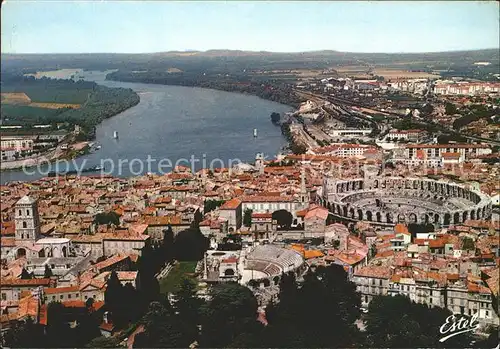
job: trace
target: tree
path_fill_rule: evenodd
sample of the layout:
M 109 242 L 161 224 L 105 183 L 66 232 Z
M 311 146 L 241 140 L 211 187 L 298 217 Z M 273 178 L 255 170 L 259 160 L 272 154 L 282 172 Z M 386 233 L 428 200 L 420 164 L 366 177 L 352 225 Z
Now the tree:
M 257 321 L 257 301 L 254 295 L 248 288 L 233 282 L 215 285 L 210 291 L 211 299 L 203 309 L 202 322 L 202 332 L 200 340 L 200 345 L 204 347 L 224 347 L 228 346 L 239 337 L 245 334 L 245 336 L 255 338 L 255 331 L 259 329 L 259 324 Z M 251 340 L 248 337 L 244 342 Z
M 194 214 L 194 218 L 192 224 L 191 222 L 191 227 L 195 228 L 199 228 L 199 225 L 203 219 L 203 214 L 199 211 L 201 210 L 197 209 Z
M 456 106 L 454 104 L 447 102 L 445 105 L 445 111 L 447 115 L 452 115 L 456 114 L 457 110 Z
M 53 275 L 52 271 L 48 264 L 45 265 L 44 278 L 51 278 Z
M 408 230 L 412 236 L 413 237 L 415 238 L 418 233 L 429 233 L 434 231 L 435 229 L 434 225 L 430 223 L 412 223 L 408 224 Z
M 215 208 L 222 206 L 220 205 L 224 204 L 225 200 L 219 200 L 213 199 L 215 200 L 210 199 L 206 199 L 204 202 L 204 209 L 203 211 L 205 214 L 211 211 L 217 209 Z
M 254 210 L 246 208 L 248 209 L 245 209 L 243 217 L 243 225 L 247 227 L 250 227 L 252 222 L 252 215 L 253 211 Z
M 298 155 L 306 153 L 307 149 L 304 145 L 300 144 L 292 143 L 291 142 L 290 149 L 294 154 Z
M 167 227 L 167 229 L 163 231 L 163 238 L 161 247 L 163 252 L 164 262 L 168 262 L 167 263 L 171 262 L 174 256 L 173 254 L 174 242 L 174 233 L 170 224 Z
M 125 303 L 130 301 L 129 299 L 125 299 L 122 285 L 118 278 L 117 273 L 113 270 L 110 275 L 108 280 L 104 296 L 105 302 L 107 307 L 111 313 L 111 317 L 114 324 L 118 327 L 124 325 L 126 321 L 124 307 L 125 307 Z
M 189 228 L 180 232 L 179 232 L 175 238 L 174 243 L 175 259 L 181 261 L 197 261 L 202 259 L 209 246 L 209 240 L 203 235 L 199 229 Z
M 0 342 L 4 347 L 19 348 L 36 348 L 47 347 L 47 340 L 44 334 L 43 327 L 35 323 L 31 318 L 27 318 L 25 321 L 13 322 L 8 330 L 2 333 Z
M 144 326 L 144 332 L 137 334 L 134 341 L 134 348 L 187 348 L 193 341 L 183 334 L 182 329 L 177 318 L 174 311 L 168 302 L 162 303 L 154 300 L 149 306 L 148 311 L 141 321 Z
M 74 335 L 75 340 L 76 338 L 76 347 L 83 347 L 93 339 L 102 335 L 99 328 L 98 316 L 93 312 L 91 307 L 87 307 L 84 314 L 80 317 L 78 325 L 75 330 Z M 89 300 L 93 300 L 91 297 Z M 133 301 L 129 303 L 134 303 Z
M 156 259 L 157 254 L 153 248 L 148 245 L 143 249 L 142 254 L 137 263 L 138 274 L 137 275 L 136 286 L 138 293 L 138 298 L 141 308 L 145 311 L 151 301 L 159 299 L 160 290 L 158 281 L 155 275 L 160 268 L 158 261 Z
M 434 107 L 430 103 L 426 103 L 421 109 L 421 113 L 425 115 L 430 115 L 434 111 Z
M 276 112 L 272 112 L 270 116 L 272 123 L 276 124 L 279 123 L 280 119 L 280 114 Z
M 436 307 L 431 308 L 424 304 L 419 304 L 412 302 L 409 298 L 398 295 L 396 296 L 377 296 L 370 302 L 369 311 L 366 317 L 366 332 L 368 344 L 371 347 L 402 348 L 415 347 L 443 347 L 443 346 L 455 348 L 462 347 L 467 347 L 470 341 L 470 337 L 466 334 L 453 337 L 440 344 L 439 339 L 443 336 L 439 331 L 441 326 L 446 322 L 446 319 L 451 313 L 448 309 Z
M 286 229 L 290 229 L 291 225 L 293 221 L 293 215 L 289 212 L 287 210 L 281 209 L 283 210 L 278 210 L 273 212 L 272 215 L 272 219 L 277 221 L 278 226 L 281 228 Z
M 28 272 L 24 267 L 22 270 L 21 277 L 21 279 L 31 279 L 33 278 L 33 274 Z
M 94 221 L 94 223 L 101 225 L 109 225 L 114 224 L 112 225 L 119 226 L 120 224 L 120 217 L 116 212 L 112 211 L 111 212 L 105 213 L 99 213 L 95 216 Z
M 360 298 L 356 291 L 355 285 L 347 279 L 347 274 L 340 265 L 332 265 L 328 267 L 318 267 L 304 275 L 304 282 L 299 286 L 293 273 L 282 275 L 279 297 L 280 303 L 266 307 L 266 316 L 269 324 L 266 328 L 266 347 L 349 347 L 360 343 L 359 332 L 354 324 L 355 320 L 359 317 Z M 319 308 L 321 313 L 328 314 L 328 321 L 317 314 Z
M 141 306 L 140 302 L 134 301 L 126 301 L 123 305 L 123 317 L 127 323 L 133 322 L 137 320 L 141 315 Z M 129 300 L 137 300 L 139 297 L 138 292 L 130 282 L 127 282 L 123 287 L 121 291 L 122 295 L 122 299 Z
M 495 348 L 498 346 L 499 340 L 499 328 L 500 327 L 491 325 L 489 328 L 488 334 L 489 334 L 487 338 L 478 341 L 474 344 L 474 348 Z
M 115 348 L 119 347 L 120 341 L 121 340 L 117 337 L 105 337 L 101 336 L 93 339 L 88 343 L 86 347 L 89 348 Z
M 75 347 L 77 343 L 75 338 L 74 333 L 70 327 L 68 321 L 66 317 L 66 312 L 65 308 L 61 303 L 57 302 L 52 302 L 48 304 L 47 311 L 47 325 L 46 329 L 48 346 L 51 347 Z
M 200 310 L 203 304 L 203 300 L 196 295 L 196 284 L 190 278 L 184 278 L 181 282 L 179 290 L 175 294 L 175 301 L 173 305 L 174 310 L 177 311 L 180 325 L 182 328 L 182 332 L 188 342 L 196 340 L 198 337 L 198 326 L 200 323 Z
M 462 249 L 465 250 L 470 250 L 474 251 L 475 249 L 475 245 L 474 240 L 468 237 L 463 237 L 462 240 Z

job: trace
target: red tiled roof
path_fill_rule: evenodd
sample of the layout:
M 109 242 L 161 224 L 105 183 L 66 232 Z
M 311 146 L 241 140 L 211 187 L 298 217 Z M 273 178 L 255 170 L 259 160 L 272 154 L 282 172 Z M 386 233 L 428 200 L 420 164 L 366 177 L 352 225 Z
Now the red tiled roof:
M 44 293 L 47 294 L 54 294 L 72 292 L 77 292 L 79 291 L 79 287 L 77 286 L 71 286 L 67 287 L 63 287 L 49 288 L 44 288 Z
M 410 235 L 410 233 L 407 226 L 404 224 L 398 223 L 400 224 L 396 224 L 394 228 L 394 232 L 397 234 L 401 234 Z
M 306 215 L 305 218 L 305 219 L 309 219 L 315 217 L 317 217 L 321 219 L 326 220 L 328 216 L 329 212 L 328 210 L 322 207 L 316 207 L 314 208 L 309 210 Z
M 232 257 L 224 259 L 223 258 L 222 263 L 237 263 L 238 261 L 239 260 L 235 257 Z
M 95 264 L 94 267 L 95 267 L 99 270 L 103 269 L 112 265 L 120 262 L 125 260 L 130 257 L 126 255 L 115 255 L 111 257 L 104 260 L 100 262 Z
M 354 273 L 355 276 L 361 276 L 377 278 L 383 278 L 388 279 L 390 278 L 392 273 L 390 268 L 389 268 L 385 266 L 364 266 Z
M 456 159 L 460 158 L 460 153 L 456 152 L 444 152 L 440 154 L 443 158 L 450 159 Z
M 252 213 L 252 218 L 272 218 L 272 213 Z
M 16 246 L 15 239 L 15 238 L 11 237 L 13 238 L 2 237 L 0 240 L 1 246 L 4 247 L 12 247 Z
M 9 286 L 13 287 L 18 286 L 44 286 L 49 285 L 51 280 L 48 278 L 43 278 L 39 279 L 8 279 L 6 280 L 2 279 L 2 283 L 1 281 L 2 286 Z
M 234 198 L 230 200 L 225 202 L 223 205 L 221 205 L 219 209 L 222 210 L 233 210 L 238 208 L 241 204 L 241 200 L 238 199 L 238 198 Z
M 104 330 L 110 332 L 114 329 L 114 325 L 113 324 L 108 322 L 108 323 L 103 322 L 99 327 Z
M 304 210 L 296 211 L 296 216 L 299 217 L 305 217 L 307 213 L 307 209 L 302 209 Z
M 85 302 L 80 300 L 72 300 L 70 301 L 66 301 L 62 302 L 62 304 L 64 307 L 73 308 L 85 308 L 86 306 Z
M 446 242 L 444 239 L 432 239 L 430 240 L 429 241 L 429 248 L 441 248 L 445 246 Z

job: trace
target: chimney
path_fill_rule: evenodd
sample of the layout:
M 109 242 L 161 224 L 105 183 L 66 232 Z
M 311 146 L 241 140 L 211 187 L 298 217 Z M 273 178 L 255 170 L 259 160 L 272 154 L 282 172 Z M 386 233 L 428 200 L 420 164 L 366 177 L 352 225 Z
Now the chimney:
M 106 323 L 108 323 L 108 311 L 105 311 L 103 315 L 103 319 L 104 323 L 108 324 Z

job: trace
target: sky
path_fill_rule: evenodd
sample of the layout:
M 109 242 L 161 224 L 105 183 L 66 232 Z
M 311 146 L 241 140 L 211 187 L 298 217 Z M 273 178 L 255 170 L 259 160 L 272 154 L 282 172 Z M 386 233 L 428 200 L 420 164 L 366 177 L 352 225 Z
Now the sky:
M 427 2 L 413 1 L 379 2 L 343 1 L 300 2 L 256 1 L 252 2 L 234 1 L 195 1 L 191 2 L 157 1 L 148 2 L 138 1 L 50 1 L 8 0 L 2 4 L 1 19 L 1 53 L 94 53 L 98 52 L 135 53 L 161 52 L 175 50 L 233 49 L 259 51 L 292 52 L 319 50 L 332 50 L 354 52 L 427 52 L 490 48 L 499 48 L 499 7 L 496 1 L 476 2 Z

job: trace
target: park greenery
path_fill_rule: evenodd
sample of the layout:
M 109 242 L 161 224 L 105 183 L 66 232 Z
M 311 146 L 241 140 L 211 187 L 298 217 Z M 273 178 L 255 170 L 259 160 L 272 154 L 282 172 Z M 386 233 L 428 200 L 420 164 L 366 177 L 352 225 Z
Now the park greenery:
M 206 199 L 204 202 L 204 207 L 203 211 L 205 214 L 209 212 L 214 210 L 224 204 L 225 200 L 210 199 Z
M 278 210 L 273 212 L 272 215 L 272 219 L 276 221 L 279 229 L 289 230 L 290 229 L 293 222 L 293 216 L 289 211 L 282 209 L 283 210 Z
M 445 113 L 448 115 L 453 115 L 457 113 L 458 111 L 456 107 L 453 103 L 447 102 L 445 105 Z
M 430 307 L 426 305 L 413 302 L 407 297 L 398 295 L 396 296 L 377 296 L 370 303 L 366 317 L 366 346 L 371 347 L 408 348 L 435 348 L 439 347 L 458 348 L 463 348 L 468 347 L 471 341 L 471 337 L 466 333 L 462 335 L 453 337 L 442 343 L 438 340 L 443 336 L 439 331 L 440 327 L 446 322 L 446 319 L 451 313 L 448 309 L 436 307 Z
M 462 116 L 456 119 L 453 124 L 454 129 L 458 130 L 467 125 L 475 121 L 481 120 L 485 119 L 489 125 L 495 123 L 498 125 L 500 121 L 500 111 L 498 108 L 494 109 L 492 107 L 488 107 L 482 104 L 475 104 L 466 107 L 461 112 Z
M 247 209 L 244 210 L 243 217 L 243 225 L 247 227 L 249 227 L 251 226 L 252 218 L 252 210 L 247 208 Z
M 172 269 L 165 278 L 160 280 L 160 293 L 166 294 L 170 293 L 174 293 L 181 287 L 182 283 L 185 278 L 190 278 L 191 275 L 194 275 L 197 262 L 195 261 L 185 261 L 183 262 L 176 262 Z
M 119 226 L 120 224 L 120 217 L 116 212 L 113 211 L 109 212 L 97 213 L 94 219 L 94 223 L 98 225 L 109 225 L 114 224 L 112 225 Z

